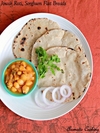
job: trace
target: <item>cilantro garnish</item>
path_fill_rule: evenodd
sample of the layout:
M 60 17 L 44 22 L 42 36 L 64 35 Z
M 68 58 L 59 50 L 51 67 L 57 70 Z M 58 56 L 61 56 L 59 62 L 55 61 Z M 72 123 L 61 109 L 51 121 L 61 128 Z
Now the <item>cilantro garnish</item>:
M 37 70 L 38 69 L 39 78 L 44 78 L 45 77 L 45 73 L 49 70 L 48 69 L 53 73 L 51 74 L 55 75 L 55 70 L 56 70 L 60 71 L 61 69 L 54 63 L 56 63 L 60 62 L 60 58 L 56 55 L 49 56 L 46 51 L 46 49 L 45 51 L 42 47 L 38 47 L 40 48 L 37 48 L 35 52 L 36 52 L 37 56 L 38 64 Z

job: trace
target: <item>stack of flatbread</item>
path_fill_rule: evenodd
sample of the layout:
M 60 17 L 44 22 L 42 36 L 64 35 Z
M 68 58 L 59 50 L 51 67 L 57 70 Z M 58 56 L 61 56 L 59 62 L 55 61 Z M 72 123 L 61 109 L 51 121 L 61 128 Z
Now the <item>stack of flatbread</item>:
M 14 40 L 12 50 L 13 48 L 13 53 L 16 58 L 24 58 L 29 60 L 32 61 L 35 66 L 37 66 L 38 65 L 37 56 L 35 52 L 36 48 L 41 47 L 46 50 L 49 55 L 57 54 L 60 59 L 60 62 L 56 64 L 58 67 L 63 70 L 63 73 L 60 72 L 62 71 L 58 71 L 54 72 L 57 74 L 53 75 L 49 70 L 46 74 L 44 78 L 40 79 L 39 78 L 38 86 L 41 87 L 46 87 L 53 86 L 55 87 L 65 85 L 65 84 L 70 86 L 72 90 L 72 96 L 65 101 L 72 101 L 80 97 L 88 86 L 90 80 L 91 74 L 90 66 L 88 60 L 87 60 L 85 52 L 80 41 L 78 37 L 71 32 L 66 30 L 61 29 L 59 25 L 55 22 L 46 18 L 37 18 L 29 21 L 25 24 L 19 33 Z

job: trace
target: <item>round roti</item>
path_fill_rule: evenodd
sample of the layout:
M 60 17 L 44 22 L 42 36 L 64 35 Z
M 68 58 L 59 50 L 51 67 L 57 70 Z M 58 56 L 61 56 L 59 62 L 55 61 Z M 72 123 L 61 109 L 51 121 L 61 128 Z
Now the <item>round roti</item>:
M 36 48 L 41 47 L 46 50 L 49 48 L 57 46 L 66 46 L 76 50 L 77 52 L 78 50 L 80 54 L 80 52 L 82 53 L 84 51 L 82 47 L 82 45 L 80 41 L 77 36 L 72 33 L 72 32 L 60 29 L 56 29 L 48 31 L 46 33 L 39 38 L 37 40 L 33 46 L 32 51 L 31 62 L 32 60 L 33 64 L 35 64 L 36 67 L 37 65 L 37 60 L 36 56 L 35 51 Z
M 46 18 L 34 18 L 36 19 L 32 19 L 27 22 L 23 27 L 16 37 L 15 38 L 13 44 L 13 48 L 12 46 L 13 53 L 16 58 L 24 58 L 30 60 L 31 60 L 31 52 L 33 45 L 37 39 L 47 31 L 52 29 L 59 28 L 59 25 L 55 22 Z
M 90 68 L 89 63 L 85 55 L 86 54 L 81 54 L 78 52 L 69 48 L 65 47 L 54 47 L 47 50 L 48 55 L 50 55 L 57 54 L 60 59 L 60 63 L 56 63 L 57 66 L 64 71 L 59 71 L 55 70 L 55 75 L 52 74 L 50 70 L 46 73 L 44 78 L 39 79 L 38 86 L 41 87 L 51 87 L 49 86 L 58 87 L 64 85 L 69 85 L 71 87 L 72 93 L 71 97 L 65 100 L 67 101 L 71 101 L 80 97 L 88 86 L 90 80 L 91 72 Z

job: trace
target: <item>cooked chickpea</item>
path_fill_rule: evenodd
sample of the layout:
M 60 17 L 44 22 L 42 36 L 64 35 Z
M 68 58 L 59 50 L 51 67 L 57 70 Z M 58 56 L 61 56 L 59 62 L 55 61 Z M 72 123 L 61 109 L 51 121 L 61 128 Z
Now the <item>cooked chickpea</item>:
M 29 80 L 27 81 L 26 81 L 25 85 L 30 86 L 31 86 L 33 82 Z
M 9 89 L 13 86 L 12 82 L 9 81 L 7 84 L 7 86 Z
M 16 66 L 14 70 L 17 72 L 19 70 Z
M 19 68 L 20 71 L 25 71 L 25 67 L 21 65 Z
M 19 79 L 19 76 L 18 75 L 14 75 L 14 79 L 15 81 Z
M 21 79 L 17 79 L 19 80 L 17 81 L 19 85 L 23 85 L 24 83 L 25 82 Z
M 6 75 L 5 79 L 5 83 L 7 83 L 9 80 L 9 75 Z
M 9 69 L 7 69 L 5 73 L 5 75 L 9 75 L 11 70 Z
M 26 67 L 26 63 L 22 61 L 21 64 L 22 65 L 25 67 Z
M 30 78 L 36 73 L 31 72 L 29 73 L 28 74 L 29 78 Z
M 18 90 L 14 87 L 12 87 L 11 90 L 12 92 L 16 92 Z
M 22 74 L 21 77 L 21 79 L 25 81 L 26 79 L 27 81 L 27 75 L 26 74 Z
M 18 89 L 20 87 L 18 83 L 16 82 L 14 82 L 14 87 Z
M 32 76 L 36 75 L 35 74 L 35 72 L 32 72 Z
M 20 62 L 20 61 L 16 61 L 18 62 L 15 62 L 15 65 L 18 69 L 21 63 Z
M 12 80 L 13 78 L 13 74 L 10 74 L 9 79 Z
M 17 75 L 21 75 L 22 73 L 23 72 L 19 71 L 18 70 Z
M 11 67 L 11 69 L 14 69 L 15 68 L 15 64 L 12 64 Z
M 29 86 L 24 85 L 22 88 L 23 93 L 27 94 L 29 90 Z
M 16 90 L 20 93 L 22 93 L 22 89 L 20 88 L 19 88 Z
M 7 69 L 5 73 L 5 82 L 9 90 L 13 91 L 11 92 L 20 93 L 24 93 L 24 94 L 28 93 L 34 83 L 35 75 L 35 73 L 31 66 L 26 63 L 27 62 L 22 61 L 19 61 L 15 62 L 7 68 Z
M 33 77 L 31 79 L 33 82 L 35 78 Z
M 20 64 L 21 62 L 20 61 L 16 61 L 15 64 Z
M 27 65 L 26 70 L 30 72 L 31 70 L 32 72 L 32 69 L 29 65 L 28 67 Z

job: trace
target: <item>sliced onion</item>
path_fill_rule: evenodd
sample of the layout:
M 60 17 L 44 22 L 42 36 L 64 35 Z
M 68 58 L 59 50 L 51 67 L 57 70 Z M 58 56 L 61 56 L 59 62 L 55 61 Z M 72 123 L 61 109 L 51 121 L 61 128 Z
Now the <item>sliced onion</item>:
M 57 90 L 57 99 L 60 99 L 61 97 L 60 90 Z M 54 89 L 50 90 L 51 94 L 52 92 L 55 88 L 54 86 Z
M 60 104 L 61 103 L 63 103 L 66 99 L 67 98 L 71 95 L 72 91 L 71 93 L 71 88 L 69 86 L 65 85 L 64 85 L 60 87 L 55 87 L 57 88 L 53 87 L 51 87 L 45 88 L 47 87 L 43 87 L 39 89 L 38 89 L 35 95 L 35 101 L 38 106 L 42 108 L 51 108 L 56 106 Z M 46 95 L 48 91 L 52 93 L 52 99 L 55 101 L 51 101 L 46 98 Z M 57 99 L 56 97 L 57 95 Z
M 59 90 L 57 90 L 57 99 L 60 100 L 61 99 L 61 95 Z
M 44 108 L 49 107 L 46 105 L 45 104 L 43 100 L 43 98 L 42 91 L 46 90 L 44 89 L 46 88 L 41 88 L 40 90 L 39 88 L 35 94 L 35 95 L 34 99 L 35 97 L 35 102 L 39 107 Z
M 63 103 L 64 102 L 66 98 L 64 97 L 63 97 L 60 99 L 56 99 L 55 94 L 60 88 L 61 87 L 56 87 L 52 92 L 52 97 L 54 101 L 54 102 L 59 103 Z
M 71 93 L 71 88 L 69 86 L 65 85 L 63 85 L 62 87 L 61 85 L 60 92 L 63 97 L 67 98 L 71 95 L 72 91 Z M 67 90 L 67 93 L 65 93 L 66 91 L 64 90 Z
M 48 91 L 52 92 L 54 89 L 54 87 L 50 87 L 46 88 L 43 92 L 43 100 L 46 105 L 50 105 L 55 103 L 54 102 L 47 99 L 46 96 L 46 95 Z
M 58 105 L 57 103 L 52 102 L 52 104 L 49 105 L 45 104 L 43 97 L 43 94 L 44 90 L 48 89 L 46 88 L 40 88 L 40 90 L 39 88 L 35 94 L 35 98 L 34 96 L 35 100 L 35 102 L 39 107 L 44 108 L 46 109 L 51 108 Z M 50 102 L 52 101 L 50 101 L 47 99 L 46 98 L 45 101 L 47 100 L 48 104 Z M 43 92 L 42 93 L 42 91 L 43 91 Z

